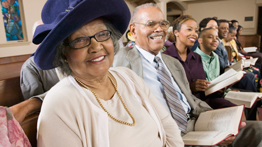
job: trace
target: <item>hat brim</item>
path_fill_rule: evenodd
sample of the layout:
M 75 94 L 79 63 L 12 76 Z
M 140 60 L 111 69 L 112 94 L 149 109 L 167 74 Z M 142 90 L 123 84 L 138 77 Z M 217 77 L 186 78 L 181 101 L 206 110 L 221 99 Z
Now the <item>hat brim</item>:
M 80 3 L 66 15 L 53 27 L 51 26 L 55 24 L 45 25 L 45 29 L 42 28 L 42 32 L 34 36 L 33 42 L 36 43 L 41 42 L 40 46 L 39 46 L 34 55 L 34 60 L 37 66 L 42 70 L 46 70 L 54 68 L 53 63 L 57 45 L 60 43 L 78 29 L 85 24 L 97 18 L 102 18 L 112 23 L 114 27 L 118 30 L 123 34 L 126 30 L 128 26 L 130 19 L 130 12 L 125 2 L 121 0 L 84 0 Z

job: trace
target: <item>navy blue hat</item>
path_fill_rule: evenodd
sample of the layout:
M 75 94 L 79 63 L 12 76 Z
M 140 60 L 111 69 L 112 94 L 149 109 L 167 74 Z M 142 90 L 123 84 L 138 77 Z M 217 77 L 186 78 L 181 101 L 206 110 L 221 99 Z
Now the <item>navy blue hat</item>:
M 53 63 L 54 58 L 56 50 L 56 46 L 78 29 L 85 24 L 90 21 L 100 17 L 112 23 L 113 26 L 117 29 L 123 34 L 124 34 L 128 26 L 130 19 L 130 12 L 124 0 L 47 0 L 42 10 L 42 20 L 44 24 L 37 27 L 35 31 L 33 39 L 33 43 L 37 44 L 41 43 L 40 45 L 34 54 L 34 60 L 37 66 L 42 70 L 46 70 L 54 68 Z

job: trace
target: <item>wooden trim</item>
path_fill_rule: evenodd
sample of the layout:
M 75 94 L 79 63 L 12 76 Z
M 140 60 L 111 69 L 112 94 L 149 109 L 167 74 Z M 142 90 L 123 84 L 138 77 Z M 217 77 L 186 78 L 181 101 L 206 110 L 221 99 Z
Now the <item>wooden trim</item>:
M 24 55 L 16 56 L 6 57 L 0 58 L 0 80 L 13 79 L 11 78 L 19 77 L 20 75 L 20 71 L 23 64 L 30 56 L 30 54 L 26 55 Z
M 229 46 L 225 46 L 225 48 L 228 54 L 228 59 L 231 63 L 232 59 L 232 48 Z
M 4 57 L 0 58 L 0 65 L 5 64 L 19 62 L 23 62 L 27 60 L 31 55 L 32 54 L 25 54 L 27 55 L 12 56 L 8 57 Z
M 0 48 L 9 47 L 22 46 L 26 46 L 31 44 L 31 42 L 19 40 L 20 41 L 9 41 L 5 43 L 0 43 Z

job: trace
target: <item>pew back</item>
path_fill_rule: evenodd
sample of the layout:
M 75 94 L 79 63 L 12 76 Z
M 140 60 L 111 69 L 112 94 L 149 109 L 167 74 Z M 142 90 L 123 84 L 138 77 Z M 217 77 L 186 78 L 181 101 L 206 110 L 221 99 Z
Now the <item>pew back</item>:
M 258 51 L 260 51 L 261 45 L 261 35 L 256 34 L 254 35 L 242 35 L 238 37 L 239 42 L 241 43 L 242 47 L 253 47 L 253 46 L 258 48 Z

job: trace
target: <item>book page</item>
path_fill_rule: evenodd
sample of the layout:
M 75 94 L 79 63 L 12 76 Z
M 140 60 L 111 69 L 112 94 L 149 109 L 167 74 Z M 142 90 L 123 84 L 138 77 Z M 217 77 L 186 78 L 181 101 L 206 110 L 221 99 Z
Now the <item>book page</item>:
M 244 68 L 250 67 L 251 66 L 251 62 L 249 60 L 245 60 L 244 64 Z
M 244 60 L 241 60 L 237 62 L 233 64 L 233 62 L 230 68 L 226 68 L 225 71 L 227 71 L 232 68 L 233 69 L 238 72 L 238 71 L 242 71 L 244 66 Z
M 243 50 L 247 52 L 256 52 L 257 48 L 258 47 L 244 47 Z
M 249 101 L 253 100 L 253 99 L 258 97 L 257 94 L 258 93 L 250 93 L 246 92 L 246 93 L 243 92 L 229 91 L 225 97 L 225 99 L 235 99 L 243 101 Z
M 253 58 L 249 59 L 245 59 L 250 62 L 251 65 L 255 65 L 256 61 L 257 63 L 258 58 Z
M 186 145 L 214 145 L 218 143 L 230 135 L 230 132 L 224 131 L 226 132 L 216 131 L 193 131 L 188 133 L 182 137 L 183 140 Z
M 220 109 L 219 109 L 208 111 L 201 113 L 195 125 L 195 131 L 228 131 L 233 133 L 231 134 L 237 134 L 238 132 L 239 124 L 241 120 L 243 109 L 244 106 L 242 104 L 241 106 L 237 106 Z
M 229 91 L 225 97 L 225 99 L 226 99 L 233 103 L 237 105 L 245 105 L 246 108 L 248 108 L 252 107 L 254 103 L 259 96 L 258 94 L 260 93 L 251 92 L 253 93 L 249 92 L 243 92 Z
M 215 79 L 211 81 L 210 82 L 212 83 L 207 86 L 211 87 L 215 85 L 221 81 L 222 81 L 236 74 L 238 72 L 236 71 L 235 70 L 231 68 L 230 70 L 229 68 L 229 70 L 225 72 L 221 75 Z
M 226 79 L 214 84 L 215 83 L 213 83 L 209 85 L 208 86 L 208 87 L 205 92 L 205 95 L 209 95 L 223 88 L 231 85 L 235 83 L 240 80 L 241 80 L 241 79 L 243 76 L 245 72 L 244 71 L 240 71 L 235 74 Z

